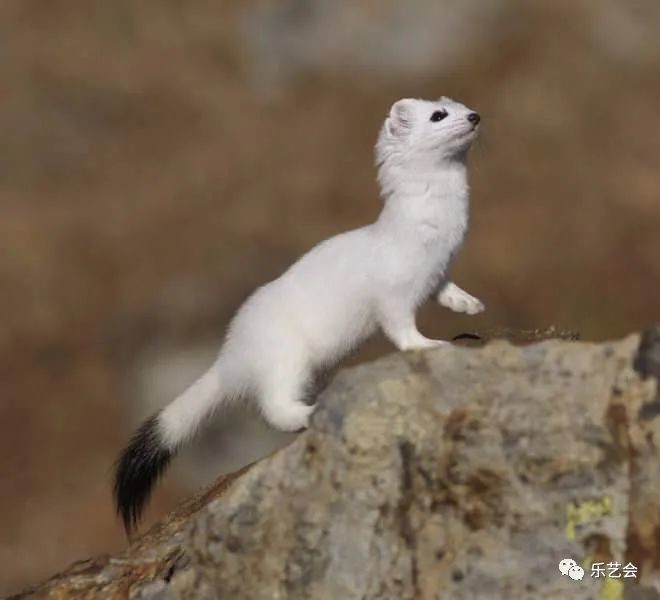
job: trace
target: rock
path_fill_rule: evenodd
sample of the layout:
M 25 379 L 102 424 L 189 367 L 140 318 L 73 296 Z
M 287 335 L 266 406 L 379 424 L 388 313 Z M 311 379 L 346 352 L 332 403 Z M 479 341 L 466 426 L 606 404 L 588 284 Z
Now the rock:
M 124 554 L 83 563 L 20 596 L 166 598 L 530 598 L 659 598 L 660 462 L 656 445 L 660 431 L 656 372 L 654 366 L 660 344 L 657 329 L 616 342 L 599 344 L 556 339 L 519 347 L 498 339 L 480 348 L 449 347 L 423 353 L 398 354 L 340 372 L 322 396 L 311 427 L 283 450 L 220 482 L 134 542 Z M 635 578 L 592 577 L 592 564 L 613 562 L 636 567 Z M 581 582 L 559 574 L 558 563 L 570 557 L 586 569 Z
M 550 326 L 543 329 L 538 328 L 527 330 L 513 329 L 501 327 L 496 327 L 490 328 L 476 332 L 464 332 L 453 337 L 452 340 L 455 344 L 469 346 L 482 346 L 490 341 L 498 339 L 505 339 L 514 344 L 527 344 L 556 338 L 575 341 L 579 339 L 579 334 L 573 331 L 560 329 L 554 326 Z

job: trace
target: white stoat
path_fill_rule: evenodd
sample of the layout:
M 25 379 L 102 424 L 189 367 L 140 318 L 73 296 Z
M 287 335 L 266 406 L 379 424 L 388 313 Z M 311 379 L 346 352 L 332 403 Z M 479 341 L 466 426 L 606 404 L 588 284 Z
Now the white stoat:
M 483 310 L 483 304 L 447 280 L 448 267 L 462 242 L 468 225 L 467 153 L 478 132 L 479 115 L 462 104 L 443 97 L 438 102 L 404 98 L 393 105 L 383 125 L 376 146 L 376 162 L 384 206 L 375 223 L 333 237 L 315 246 L 277 279 L 259 288 L 237 311 L 217 360 L 206 374 L 139 429 L 119 459 L 114 488 L 116 504 L 128 532 L 135 527 L 154 484 L 175 453 L 220 404 L 246 397 L 255 397 L 265 419 L 276 429 L 294 431 L 306 427 L 314 406 L 305 403 L 315 371 L 337 362 L 379 327 L 400 351 L 433 347 L 445 343 L 422 336 L 415 324 L 415 311 L 436 289 L 438 302 L 453 310 L 473 314 Z

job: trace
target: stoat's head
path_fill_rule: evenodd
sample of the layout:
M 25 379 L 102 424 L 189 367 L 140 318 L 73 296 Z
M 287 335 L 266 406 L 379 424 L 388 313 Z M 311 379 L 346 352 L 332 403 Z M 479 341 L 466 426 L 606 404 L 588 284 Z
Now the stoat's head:
M 480 115 L 465 106 L 448 98 L 444 97 L 436 101 L 413 99 L 403 99 L 396 102 L 391 108 L 381 130 L 376 147 L 376 163 L 381 169 L 388 166 L 430 168 L 448 161 L 464 160 L 468 150 L 478 134 L 480 119 Z

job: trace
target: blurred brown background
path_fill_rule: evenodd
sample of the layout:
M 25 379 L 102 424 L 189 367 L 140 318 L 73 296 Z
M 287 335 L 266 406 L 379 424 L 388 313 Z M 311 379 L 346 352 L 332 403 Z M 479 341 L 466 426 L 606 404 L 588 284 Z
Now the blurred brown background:
M 399 97 L 451 95 L 483 113 L 483 138 L 472 154 L 472 228 L 453 275 L 456 282 L 485 301 L 488 312 L 476 318 L 455 316 L 431 304 L 422 313 L 422 330 L 439 338 L 492 324 L 529 327 L 553 324 L 578 330 L 587 340 L 621 336 L 657 319 L 660 306 L 658 236 L 660 224 L 660 3 L 656 0 L 546 0 L 385 0 L 356 3 L 343 0 L 234 1 L 10 0 L 0 4 L 0 374 L 0 593 L 8 593 L 90 554 L 120 549 L 124 541 L 110 502 L 111 465 L 136 422 L 183 387 L 211 360 L 231 313 L 255 286 L 278 275 L 292 260 L 322 238 L 373 220 L 379 209 L 371 149 L 389 105 Z M 208 469 L 193 482 L 178 469 L 159 490 L 148 519 L 153 519 L 218 469 Z M 393 349 L 376 340 L 355 361 Z

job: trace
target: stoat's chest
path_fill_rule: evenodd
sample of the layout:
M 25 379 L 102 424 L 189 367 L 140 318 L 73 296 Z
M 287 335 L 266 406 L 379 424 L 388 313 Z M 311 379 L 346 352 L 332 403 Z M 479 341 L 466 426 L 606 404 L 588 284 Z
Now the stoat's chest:
M 399 198 L 398 213 L 390 231 L 391 243 L 389 250 L 391 261 L 387 274 L 413 297 L 419 299 L 425 298 L 431 289 L 439 283 L 460 246 L 467 230 L 468 222 L 468 201 L 467 186 L 451 194 L 432 194 L 430 189 Z
M 408 207 L 408 215 L 420 243 L 437 247 L 442 251 L 453 254 L 464 238 L 468 225 L 468 190 L 466 185 L 451 189 L 434 190 L 430 185 L 426 193 L 416 198 Z

